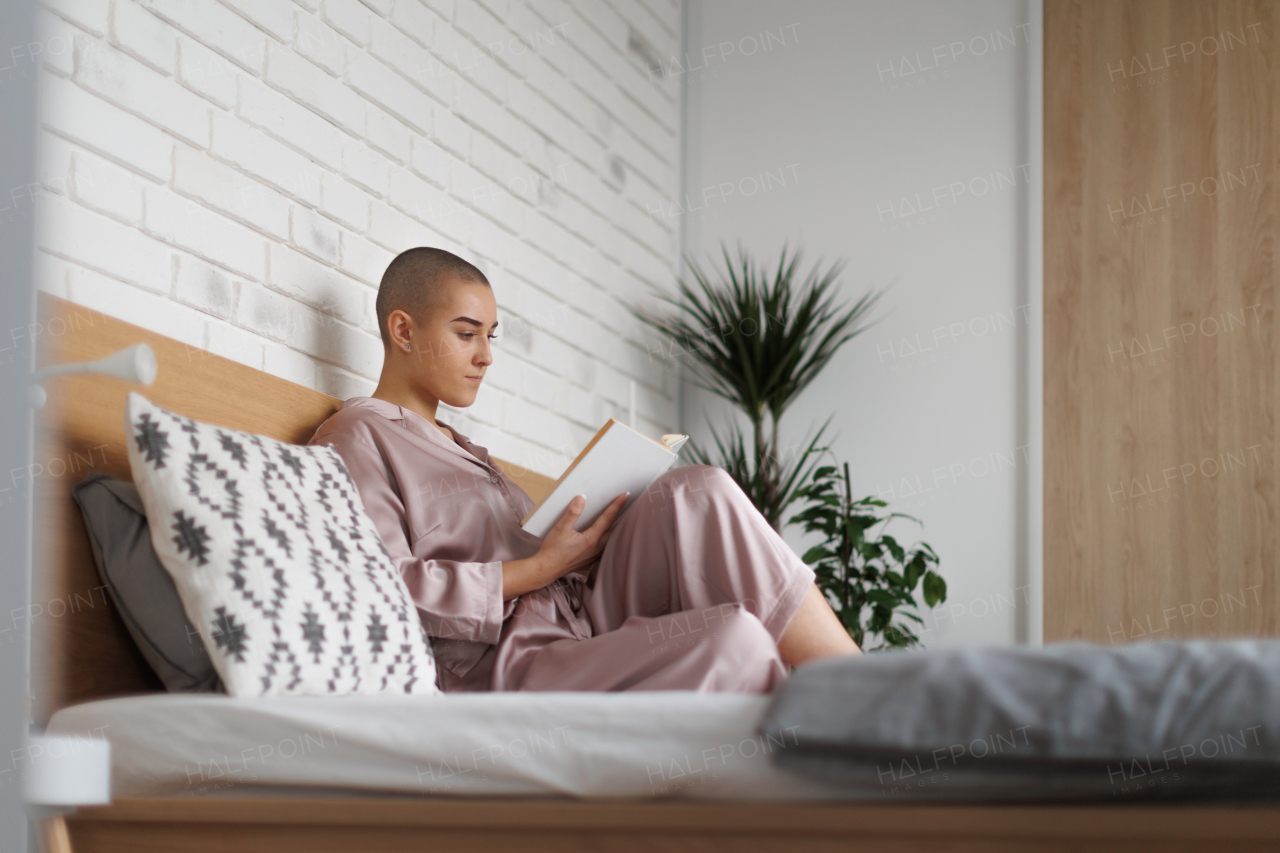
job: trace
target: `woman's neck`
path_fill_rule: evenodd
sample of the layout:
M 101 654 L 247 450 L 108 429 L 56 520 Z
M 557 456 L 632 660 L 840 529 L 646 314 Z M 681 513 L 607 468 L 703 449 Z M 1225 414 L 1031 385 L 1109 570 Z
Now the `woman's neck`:
M 445 427 L 440 425 L 436 419 L 439 401 L 431 396 L 421 394 L 404 383 L 391 381 L 384 375 L 371 396 L 409 410 L 420 416 L 437 429 L 450 441 L 455 441 L 455 436 Z

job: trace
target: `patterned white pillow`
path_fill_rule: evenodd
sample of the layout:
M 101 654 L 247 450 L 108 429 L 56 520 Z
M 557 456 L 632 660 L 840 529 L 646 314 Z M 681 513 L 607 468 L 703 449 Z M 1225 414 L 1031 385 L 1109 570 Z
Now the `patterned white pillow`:
M 131 392 L 126 407 L 126 434 L 131 469 L 148 517 L 153 545 L 161 562 L 173 578 L 188 618 L 199 630 L 222 682 L 232 696 L 437 693 L 435 661 L 414 605 L 336 451 L 327 446 L 299 446 L 198 422 L 170 412 Z

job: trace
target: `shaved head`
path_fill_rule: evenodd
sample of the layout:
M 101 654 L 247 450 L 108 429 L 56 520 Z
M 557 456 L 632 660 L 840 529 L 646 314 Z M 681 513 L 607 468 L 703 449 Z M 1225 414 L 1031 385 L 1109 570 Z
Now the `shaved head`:
M 404 251 L 390 263 L 381 280 L 376 302 L 376 312 L 384 348 L 390 349 L 391 343 L 388 327 L 388 319 L 394 310 L 403 310 L 419 322 L 423 321 L 452 279 L 489 286 L 488 280 L 477 267 L 455 254 L 437 248 L 419 247 Z

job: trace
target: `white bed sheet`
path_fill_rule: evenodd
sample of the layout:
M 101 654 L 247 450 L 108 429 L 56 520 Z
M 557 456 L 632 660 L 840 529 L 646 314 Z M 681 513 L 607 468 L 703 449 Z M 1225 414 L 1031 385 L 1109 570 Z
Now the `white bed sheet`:
M 798 777 L 774 765 L 770 754 L 795 745 L 794 737 L 764 738 L 756 730 L 768 699 L 757 695 L 680 692 L 637 693 L 489 693 L 418 696 L 233 698 L 219 694 L 166 694 L 102 700 L 64 709 L 52 716 L 49 734 L 105 737 L 111 744 L 113 796 L 251 795 L 269 793 L 392 792 L 430 797 L 464 796 L 683 797 L 725 799 L 816 800 L 849 798 L 854 793 Z

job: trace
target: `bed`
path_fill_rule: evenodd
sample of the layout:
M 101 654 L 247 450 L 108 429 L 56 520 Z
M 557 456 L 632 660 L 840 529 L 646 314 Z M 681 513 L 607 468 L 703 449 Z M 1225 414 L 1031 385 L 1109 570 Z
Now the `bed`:
M 82 704 L 57 713 L 49 731 L 70 737 L 104 733 L 123 758 L 113 770 L 113 791 L 120 796 L 198 796 L 273 791 L 314 796 L 316 780 L 324 780 L 324 789 L 414 796 L 542 796 L 772 800 L 807 800 L 878 795 L 876 791 L 849 791 L 806 782 L 777 768 L 771 755 L 796 743 L 784 733 L 767 738 L 756 730 L 768 698 L 759 695 L 638 692 L 618 695 L 596 693 L 456 694 L 421 696 L 284 697 L 245 700 L 205 693 L 128 697 Z
M 762 740 L 755 729 L 766 699 L 754 696 L 654 695 L 474 695 L 350 701 L 338 708 L 298 699 L 266 706 L 219 696 L 165 695 L 103 593 L 70 488 L 92 470 L 129 478 L 121 419 L 127 384 L 102 377 L 70 376 L 51 380 L 37 443 L 37 560 L 34 613 L 33 715 L 37 725 L 68 733 L 98 731 L 113 741 L 115 800 L 48 822 L 48 840 L 76 851 L 262 851 L 521 850 L 871 850 L 1213 850 L 1229 844 L 1236 853 L 1280 847 L 1280 811 L 1273 807 L 1084 806 L 940 805 L 876 802 L 874 792 L 825 787 L 787 774 L 766 757 L 787 744 Z M 144 393 L 156 403 L 194 418 L 301 444 L 340 401 L 42 293 L 40 300 L 41 365 L 95 359 L 142 340 L 152 344 L 160 363 L 159 380 Z M 505 463 L 503 468 L 536 498 L 551 481 Z M 431 738 L 406 746 L 414 722 L 427 717 L 438 723 Z M 538 762 L 519 752 L 538 750 Z

